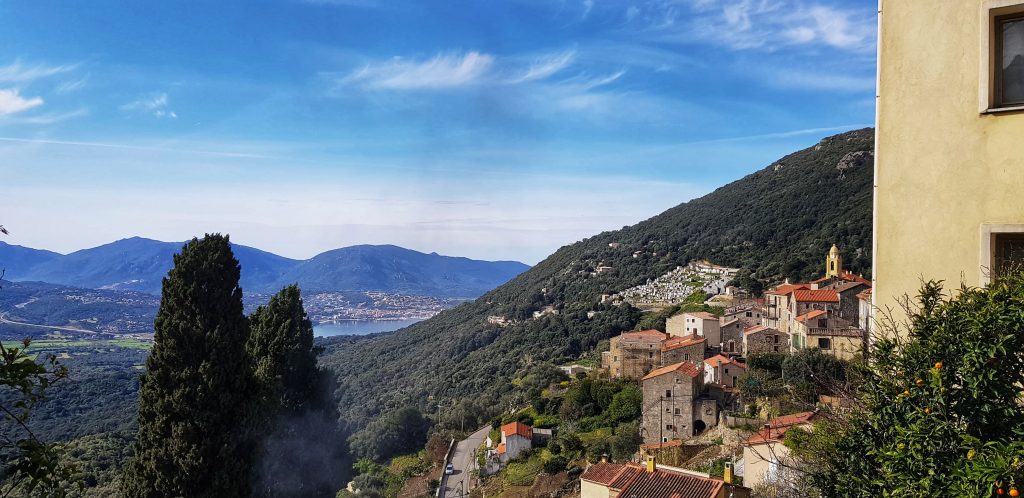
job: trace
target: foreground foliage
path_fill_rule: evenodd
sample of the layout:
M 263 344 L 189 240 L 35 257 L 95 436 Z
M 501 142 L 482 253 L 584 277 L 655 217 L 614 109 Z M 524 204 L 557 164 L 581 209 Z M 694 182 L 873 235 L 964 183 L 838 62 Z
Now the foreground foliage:
M 944 296 L 941 283 L 927 282 L 918 298 L 919 307 L 911 312 L 903 340 L 897 336 L 878 340 L 872 348 L 860 393 L 863 409 L 855 412 L 845 426 L 833 422 L 817 431 L 811 441 L 797 446 L 798 455 L 813 463 L 815 484 L 828 496 L 860 497 L 965 496 L 1018 496 L 1024 486 L 1024 273 L 1004 277 L 985 288 L 961 288 L 955 297 Z

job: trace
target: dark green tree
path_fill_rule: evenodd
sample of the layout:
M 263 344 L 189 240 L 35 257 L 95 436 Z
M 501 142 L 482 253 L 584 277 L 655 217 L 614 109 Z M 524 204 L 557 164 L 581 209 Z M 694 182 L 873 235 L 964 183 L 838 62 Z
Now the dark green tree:
M 250 318 L 250 332 L 247 348 L 252 364 L 253 376 L 260 394 L 261 413 L 269 417 L 287 413 L 300 413 L 313 402 L 318 384 L 317 360 L 313 345 L 313 327 L 305 312 L 298 285 L 290 285 L 272 297 L 267 305 L 259 307 Z
M 343 485 L 349 469 L 345 438 L 337 419 L 336 405 L 329 393 L 334 389 L 329 383 L 333 378 L 329 373 L 318 370 L 313 328 L 305 312 L 299 287 L 291 284 L 272 297 L 267 305 L 259 307 L 250 318 L 250 333 L 247 348 L 255 381 L 258 400 L 254 421 L 257 444 L 253 494 L 259 496 L 332 496 Z
M 239 285 L 240 267 L 232 252 L 228 237 L 216 234 L 189 241 L 174 258 L 174 266 L 163 280 L 161 304 L 155 320 L 155 341 L 141 381 L 139 396 L 139 426 L 134 457 L 127 467 L 124 477 L 125 493 L 132 497 L 240 497 L 249 495 L 250 454 L 248 413 L 251 405 L 252 382 L 246 354 L 247 327 Z

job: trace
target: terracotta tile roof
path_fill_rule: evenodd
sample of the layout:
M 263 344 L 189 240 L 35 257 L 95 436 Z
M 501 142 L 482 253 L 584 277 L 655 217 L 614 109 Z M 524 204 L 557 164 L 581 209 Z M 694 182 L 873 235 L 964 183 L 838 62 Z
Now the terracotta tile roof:
M 689 362 L 681 362 L 653 370 L 640 380 L 646 380 L 670 373 L 679 372 L 692 378 L 696 378 L 701 375 L 701 369 Z
M 623 332 L 620 337 L 623 339 L 632 340 L 652 340 L 661 341 L 666 339 L 667 335 L 664 333 L 657 330 L 650 329 L 648 330 L 635 331 L 627 332 Z
M 532 440 L 532 427 L 518 422 L 513 422 L 502 426 L 501 427 L 502 435 L 507 438 L 514 435 L 518 435 Z
M 706 342 L 706 338 L 695 335 L 676 337 L 671 337 L 662 342 L 661 352 L 663 352 L 694 345 Z
M 706 320 L 713 320 L 717 321 L 718 317 L 713 314 L 703 311 L 698 312 L 685 312 L 684 315 L 699 318 Z
M 773 328 L 760 325 L 756 325 L 754 326 L 748 327 L 743 330 L 743 334 L 747 335 L 760 332 L 765 332 L 777 334 L 788 335 L 778 330 Z
M 823 315 L 828 315 L 828 312 L 821 310 L 812 310 L 797 316 L 794 320 L 802 322 L 809 319 L 813 319 Z
M 725 485 L 723 481 L 716 479 L 678 472 L 670 471 L 660 468 L 651 473 L 643 469 L 627 484 L 621 490 L 615 498 L 715 498 L 721 493 Z
M 811 285 L 807 284 L 801 283 L 799 284 L 783 284 L 776 287 L 765 292 L 766 294 L 785 295 L 796 290 L 801 289 L 809 289 Z
M 704 360 L 704 363 L 708 365 L 716 368 L 722 366 L 722 365 L 733 364 L 740 368 L 746 368 L 746 365 L 742 363 L 720 354 L 715 356 Z
M 636 478 L 641 474 L 645 473 L 645 469 L 637 465 L 626 465 L 612 480 L 608 485 L 609 489 L 621 490 L 631 483 Z
M 840 277 L 845 280 L 850 281 L 863 283 L 867 285 L 871 284 L 870 280 L 866 279 L 859 275 L 854 274 L 848 271 L 843 271 Z
M 599 463 L 590 466 L 581 476 L 580 479 L 608 486 L 614 479 L 626 466 L 625 464 L 603 463 Z
M 506 453 L 506 447 L 505 443 L 499 443 L 497 447 L 497 454 L 502 455 Z
M 762 430 L 748 438 L 743 444 L 754 445 L 763 444 L 781 441 L 784 437 L 785 433 L 791 428 L 811 422 L 817 413 L 815 412 L 804 412 L 795 414 L 778 417 L 770 420 L 766 423 L 769 427 Z
M 838 293 L 834 290 L 829 289 L 817 290 L 811 290 L 803 289 L 793 291 L 794 299 L 798 302 L 839 302 L 839 298 Z
M 859 287 L 869 285 L 862 282 L 852 281 L 847 281 L 831 287 L 839 293 L 845 292 Z

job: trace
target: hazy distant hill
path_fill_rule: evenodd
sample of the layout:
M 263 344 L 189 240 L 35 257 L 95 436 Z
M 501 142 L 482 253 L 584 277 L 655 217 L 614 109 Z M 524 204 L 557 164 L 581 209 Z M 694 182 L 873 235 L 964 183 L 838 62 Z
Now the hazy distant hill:
M 693 259 L 707 258 L 719 264 L 742 267 L 741 281 L 750 288 L 787 278 L 806 279 L 822 274 L 825 254 L 834 242 L 843 250 L 848 269 L 866 273 L 871 266 L 873 130 L 866 129 L 826 138 L 814 147 L 795 152 L 750 175 L 636 225 L 598 235 L 564 247 L 523 274 L 478 299 L 403 330 L 381 336 L 332 339 L 322 360 L 339 374 L 340 407 L 347 419 L 358 427 L 385 412 L 407 404 L 426 406 L 427 397 L 472 400 L 474 413 L 507 406 L 505 397 L 514 389 L 511 381 L 520 369 L 532 362 L 569 360 L 593 349 L 601 340 L 637 323 L 640 315 L 629 307 L 600 305 L 600 297 L 641 284 Z M 489 323 L 488 316 L 501 316 L 521 322 L 505 328 Z M 531 320 L 533 312 L 551 305 L 561 313 Z M 611 267 L 609 271 L 593 272 L 599 266 Z
M 518 262 L 502 261 L 492 262 L 422 253 L 391 245 L 376 246 L 360 245 L 325 252 L 294 267 L 278 280 L 278 284 L 295 281 L 299 283 L 304 291 L 324 291 L 346 289 L 371 290 L 408 294 L 425 294 L 428 289 L 430 295 L 445 297 L 476 297 L 517 276 L 530 267 Z
M 490 262 L 422 253 L 394 246 L 355 246 L 326 252 L 306 261 L 295 260 L 234 243 L 233 250 L 242 267 L 241 284 L 246 292 L 271 293 L 290 283 L 298 282 L 305 291 L 380 291 L 442 297 L 475 297 L 509 280 L 530 267 L 518 262 Z M 24 281 L 32 280 L 85 288 L 129 290 L 159 294 L 162 279 L 171 267 L 173 254 L 180 251 L 182 244 L 134 237 L 64 255 L 0 243 L 0 267 L 8 268 L 7 278 Z
M 28 274 L 32 268 L 62 257 L 62 255 L 54 252 L 13 245 L 0 241 L 0 268 L 5 271 L 4 278 L 11 279 L 19 279 Z

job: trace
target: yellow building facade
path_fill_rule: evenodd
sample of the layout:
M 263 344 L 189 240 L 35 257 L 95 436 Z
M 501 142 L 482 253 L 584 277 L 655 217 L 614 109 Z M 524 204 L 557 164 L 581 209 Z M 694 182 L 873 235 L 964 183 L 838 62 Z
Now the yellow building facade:
M 915 296 L 923 279 L 945 279 L 947 291 L 956 289 L 961 282 L 974 286 L 987 284 L 991 269 L 1006 261 L 1021 260 L 1024 253 L 1024 0 L 880 0 L 874 225 L 874 306 L 881 311 L 897 307 L 898 296 Z

